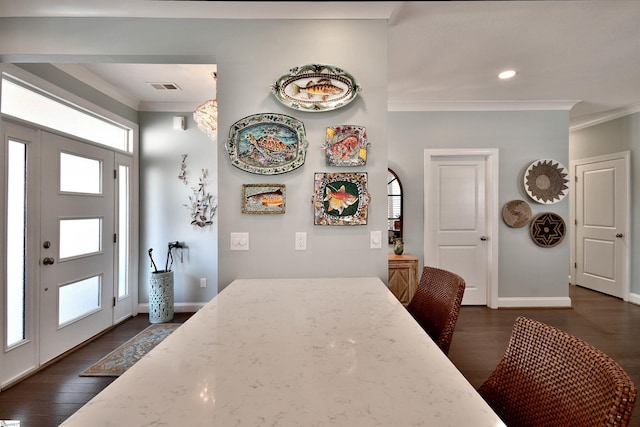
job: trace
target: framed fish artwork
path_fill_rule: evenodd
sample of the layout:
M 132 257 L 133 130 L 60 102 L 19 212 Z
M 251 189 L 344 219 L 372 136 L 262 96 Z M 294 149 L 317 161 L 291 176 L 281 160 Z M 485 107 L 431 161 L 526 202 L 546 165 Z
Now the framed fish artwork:
M 331 65 L 315 64 L 309 64 L 290 69 L 289 73 L 278 78 L 271 88 L 276 99 L 289 108 L 304 111 L 317 112 L 334 110 L 345 106 L 352 102 L 361 90 L 354 77 L 343 69 Z
M 350 125 L 339 125 L 341 126 L 329 127 L 326 128 L 326 137 L 325 142 L 322 148 L 326 150 L 326 164 L 329 166 L 362 166 L 366 164 L 368 143 L 365 127 Z
M 314 195 L 313 199 L 314 209 L 314 225 L 363 225 L 367 223 L 367 215 L 370 198 L 367 188 L 367 172 L 351 172 L 349 173 L 314 173 Z
M 284 214 L 286 202 L 286 187 L 282 184 L 243 184 L 242 189 L 242 213 L 247 214 Z
M 226 144 L 226 149 L 232 165 L 240 169 L 254 174 L 271 175 L 281 174 L 293 171 L 304 164 L 308 145 L 304 124 L 295 118 L 290 116 L 274 113 L 264 113 L 249 116 L 237 121 L 231 126 Z

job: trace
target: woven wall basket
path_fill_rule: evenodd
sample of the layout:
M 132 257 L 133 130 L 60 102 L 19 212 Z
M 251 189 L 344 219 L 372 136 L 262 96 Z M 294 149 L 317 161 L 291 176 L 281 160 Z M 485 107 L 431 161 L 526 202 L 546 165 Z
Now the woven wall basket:
M 545 212 L 537 215 L 532 219 L 530 226 L 530 238 L 539 246 L 549 248 L 559 245 L 564 239 L 566 232 L 566 226 L 564 221 L 560 215 L 550 212 Z
M 534 201 L 544 204 L 551 204 L 559 202 L 567 195 L 569 187 L 568 170 L 560 163 L 551 159 L 542 159 L 532 163 L 527 169 L 524 176 L 524 186 L 527 193 Z
M 503 220 L 509 227 L 518 228 L 525 226 L 530 220 L 532 213 L 531 208 L 527 202 L 523 200 L 512 200 L 504 205 L 502 212 Z

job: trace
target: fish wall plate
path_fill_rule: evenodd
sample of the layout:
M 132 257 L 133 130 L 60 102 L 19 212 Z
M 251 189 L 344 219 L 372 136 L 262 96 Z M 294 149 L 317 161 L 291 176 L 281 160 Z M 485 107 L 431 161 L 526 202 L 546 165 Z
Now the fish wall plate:
M 286 203 L 286 188 L 284 184 L 243 184 L 242 189 L 242 213 L 247 214 L 284 214 Z
M 248 116 L 238 121 L 231 126 L 226 144 L 226 148 L 232 165 L 240 169 L 254 174 L 271 175 L 281 174 L 293 171 L 304 164 L 308 143 L 303 123 L 295 118 L 275 113 L 265 113 Z
M 289 73 L 278 78 L 271 88 L 272 92 L 278 101 L 290 108 L 297 110 L 315 112 L 334 110 L 345 106 L 354 100 L 361 89 L 352 75 L 336 66 L 317 64 L 309 64 L 290 69 Z
M 341 126 L 329 127 L 326 128 L 326 137 L 325 142 L 322 148 L 326 150 L 326 164 L 329 166 L 361 166 L 366 164 L 368 143 L 365 126 L 342 125 Z
M 367 214 L 370 197 L 367 188 L 367 173 L 314 173 L 314 195 L 313 199 L 314 209 L 314 225 L 363 225 L 367 223 Z
M 568 194 L 569 186 L 568 171 L 562 164 L 555 160 L 549 159 L 543 159 L 533 162 L 527 169 L 524 176 L 524 184 L 525 190 L 530 197 L 538 203 L 547 204 L 553 204 L 562 200 Z

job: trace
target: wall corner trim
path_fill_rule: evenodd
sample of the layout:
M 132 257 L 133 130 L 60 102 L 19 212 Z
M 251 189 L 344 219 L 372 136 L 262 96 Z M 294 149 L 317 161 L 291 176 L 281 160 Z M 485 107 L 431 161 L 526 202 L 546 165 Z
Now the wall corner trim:
M 504 297 L 502 298 L 498 298 L 498 307 L 501 308 L 571 308 L 572 306 L 570 297 Z
M 203 308 L 206 303 L 202 302 L 191 302 L 187 303 L 174 303 L 174 313 L 194 313 Z M 138 306 L 138 313 L 149 313 L 149 303 L 140 303 Z
M 640 294 L 631 292 L 629 295 L 628 302 L 635 304 L 640 305 Z

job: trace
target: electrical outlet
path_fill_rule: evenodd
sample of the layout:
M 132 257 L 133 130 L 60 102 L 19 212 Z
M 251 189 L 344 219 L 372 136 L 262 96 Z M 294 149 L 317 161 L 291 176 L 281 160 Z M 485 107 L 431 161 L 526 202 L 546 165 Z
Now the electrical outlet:
M 296 232 L 295 235 L 295 250 L 301 250 L 303 251 L 307 249 L 307 236 L 306 232 Z
M 207 279 L 205 278 L 200 278 L 200 287 L 202 288 L 206 288 L 207 286 Z

